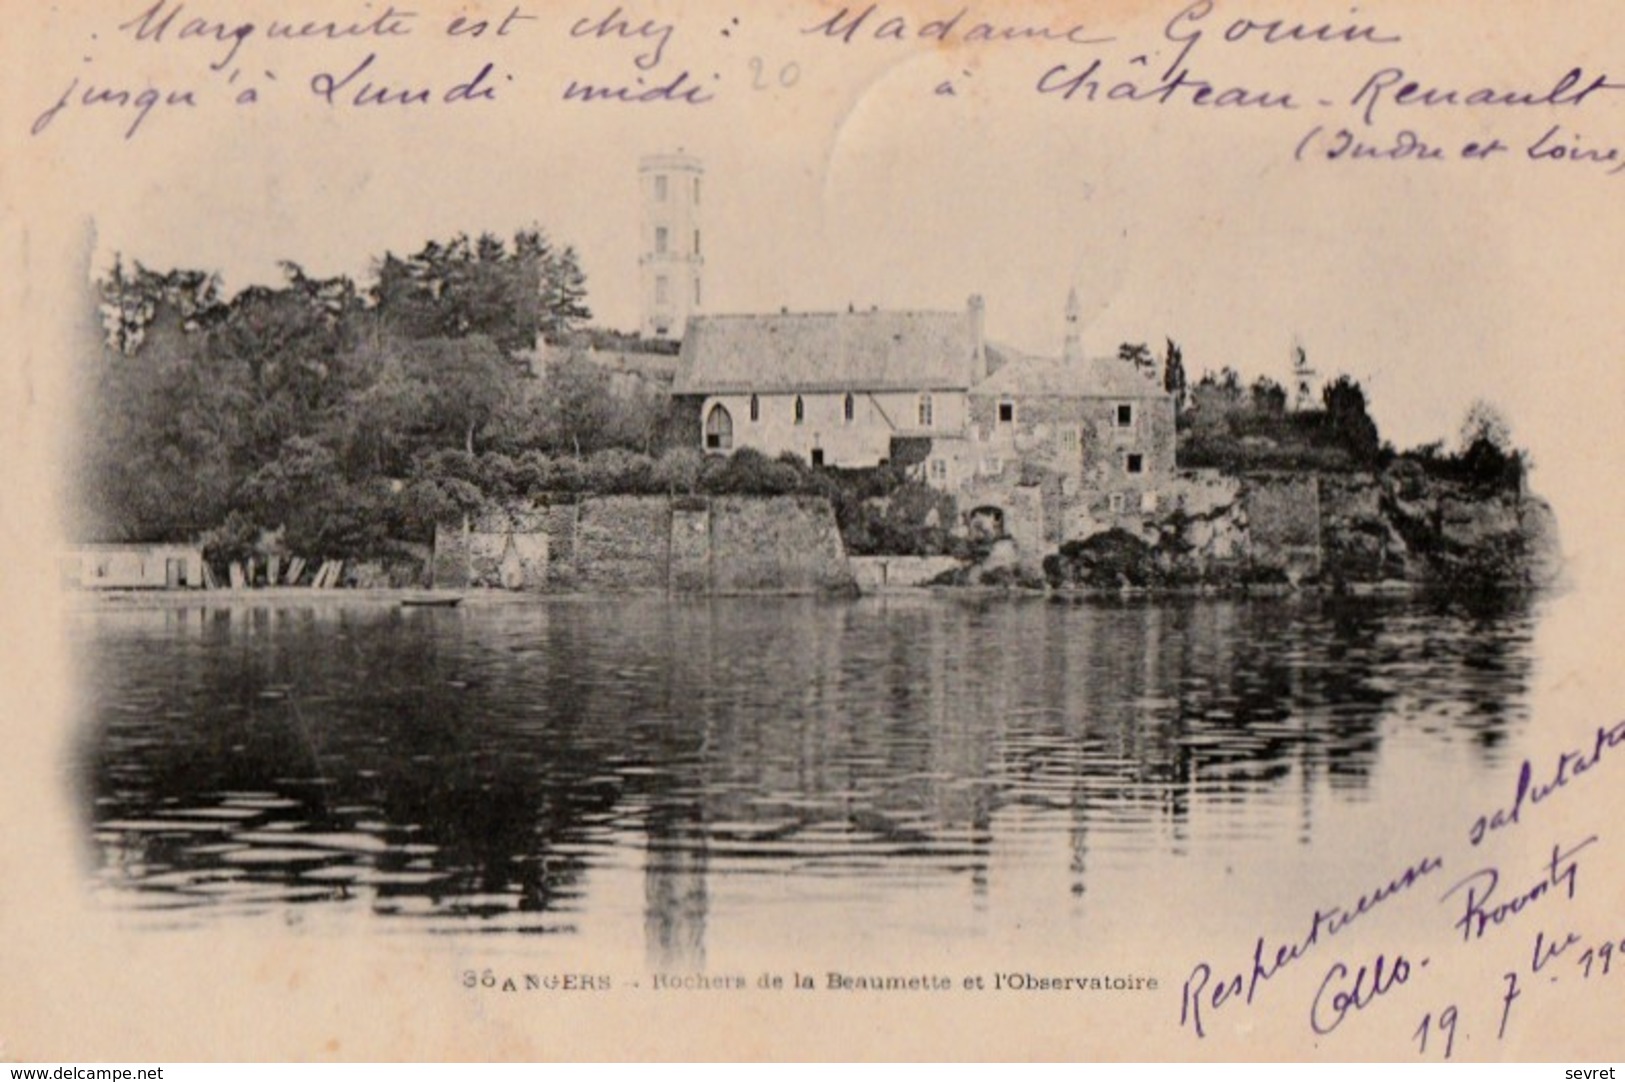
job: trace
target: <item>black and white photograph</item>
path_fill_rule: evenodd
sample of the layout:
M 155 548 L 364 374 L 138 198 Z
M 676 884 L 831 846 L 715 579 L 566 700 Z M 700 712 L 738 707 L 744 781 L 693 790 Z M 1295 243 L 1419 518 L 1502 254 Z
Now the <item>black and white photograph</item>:
M 17 1061 L 1134 1060 L 1617 1062 L 1625 991 L 1625 679 L 1617 660 L 1625 258 L 1625 17 L 1615 6 L 1250 0 L 935 2 L 77 0 L 5 11 L 5 358 L 0 363 L 0 718 L 0 1059 Z

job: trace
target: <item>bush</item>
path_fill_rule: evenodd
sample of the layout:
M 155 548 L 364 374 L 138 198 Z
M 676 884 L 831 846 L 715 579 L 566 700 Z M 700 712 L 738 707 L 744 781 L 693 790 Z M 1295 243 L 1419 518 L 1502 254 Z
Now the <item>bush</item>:
M 668 449 L 652 465 L 651 474 L 652 482 L 662 490 L 671 493 L 696 493 L 705 465 L 705 455 L 697 449 L 686 447 Z
M 1118 527 L 1081 541 L 1069 542 L 1061 546 L 1060 551 L 1044 560 L 1045 578 L 1054 586 L 1087 586 L 1101 588 L 1115 588 L 1125 586 L 1146 586 L 1161 580 L 1155 550 L 1139 538 Z
M 654 478 L 653 461 L 646 455 L 618 449 L 610 449 L 590 455 L 582 464 L 580 485 L 583 491 L 597 494 L 616 495 L 646 495 L 661 491 Z
M 699 481 L 701 491 L 713 495 L 781 495 L 817 492 L 818 486 L 809 474 L 809 469 L 793 457 L 772 459 L 750 448 L 742 448 L 727 457 L 710 457 L 705 461 Z

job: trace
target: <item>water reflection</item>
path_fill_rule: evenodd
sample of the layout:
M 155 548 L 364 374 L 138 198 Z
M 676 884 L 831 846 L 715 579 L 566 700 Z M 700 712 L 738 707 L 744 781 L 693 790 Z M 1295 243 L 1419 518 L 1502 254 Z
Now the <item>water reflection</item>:
M 830 880 L 875 895 L 951 877 L 987 896 L 996 846 L 1007 859 L 1053 860 L 1061 835 L 1073 893 L 1086 891 L 1091 860 L 1102 850 L 1186 852 L 1193 808 L 1229 804 L 1258 809 L 1257 830 L 1288 824 L 1305 841 L 1314 829 L 1305 792 L 1317 785 L 1356 795 L 1381 757 L 1388 727 L 1402 723 L 1439 742 L 1466 742 L 1487 766 L 1523 714 L 1532 621 L 1527 609 L 1397 600 L 1306 599 L 1111 603 L 916 598 L 842 603 L 795 599 L 559 599 L 448 610 L 403 610 L 373 603 L 97 610 L 75 618 L 87 699 L 81 759 L 99 883 L 116 903 L 176 925 L 318 903 L 365 908 L 396 928 L 466 933 L 572 933 L 600 901 L 594 887 L 612 869 L 640 869 L 643 928 L 651 963 L 702 966 L 717 885 L 739 876 L 780 876 L 793 885 Z

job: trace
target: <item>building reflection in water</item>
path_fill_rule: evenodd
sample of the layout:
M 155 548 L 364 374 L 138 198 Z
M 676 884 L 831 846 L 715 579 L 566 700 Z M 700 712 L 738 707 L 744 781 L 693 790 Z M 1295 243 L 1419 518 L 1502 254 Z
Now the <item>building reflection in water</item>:
M 961 878 L 988 905 L 997 848 L 1055 859 L 1021 832 L 1055 832 L 1074 896 L 1088 891 L 1090 858 L 1104 845 L 1188 851 L 1193 807 L 1254 803 L 1290 820 L 1293 837 L 1311 838 L 1314 791 L 1359 791 L 1381 755 L 1385 720 L 1398 716 L 1432 740 L 1466 742 L 1487 765 L 1522 713 L 1531 664 L 1532 615 L 1519 605 L 1470 608 L 1423 600 L 1073 601 L 917 597 L 836 603 L 806 599 L 566 599 L 412 612 L 370 604 L 85 612 L 74 623 L 86 697 L 81 760 L 100 885 L 135 906 L 186 920 L 298 903 L 358 905 L 429 931 L 570 934 L 593 906 L 594 870 L 631 860 L 643 869 L 643 926 L 650 963 L 664 969 L 702 969 L 720 880 L 750 874 L 806 883 L 834 878 L 900 891 L 921 878 Z

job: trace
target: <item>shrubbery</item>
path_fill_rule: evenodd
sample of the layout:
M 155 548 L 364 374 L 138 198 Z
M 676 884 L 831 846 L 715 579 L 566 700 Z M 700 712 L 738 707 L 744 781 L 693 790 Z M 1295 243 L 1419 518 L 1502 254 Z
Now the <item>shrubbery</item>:
M 964 555 L 965 542 L 952 536 L 955 503 L 950 496 L 908 477 L 904 467 L 893 465 L 864 469 L 814 468 L 793 454 L 772 458 L 746 447 L 726 456 L 706 455 L 694 448 L 675 448 L 655 457 L 620 449 L 605 450 L 581 457 L 552 457 L 533 451 L 514 457 L 493 453 L 473 457 L 461 451 L 439 451 L 419 458 L 404 494 L 401 516 L 413 538 L 428 538 L 435 522 L 455 520 L 490 501 L 500 502 L 566 495 L 662 495 L 674 497 L 811 495 L 829 500 L 848 550 L 855 555 Z

